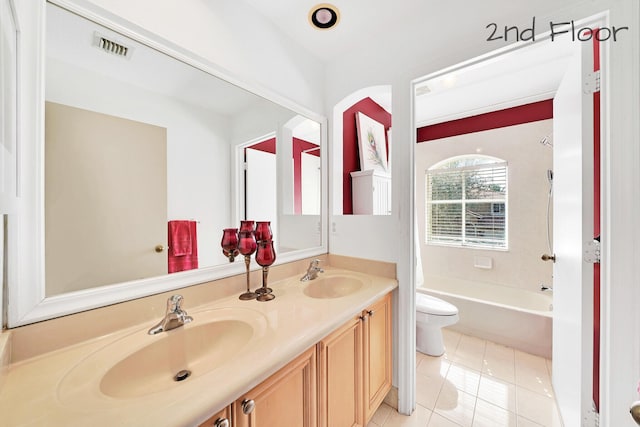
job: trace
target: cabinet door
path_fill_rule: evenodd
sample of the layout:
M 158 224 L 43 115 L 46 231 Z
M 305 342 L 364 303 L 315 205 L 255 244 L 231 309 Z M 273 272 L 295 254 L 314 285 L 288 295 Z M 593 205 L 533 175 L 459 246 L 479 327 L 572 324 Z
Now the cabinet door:
M 234 427 L 281 427 L 285 426 L 308 427 L 317 427 L 316 380 L 316 354 L 314 346 L 272 376 L 237 400 L 234 406 Z
M 363 395 L 362 391 L 363 377 L 362 354 L 362 319 L 356 317 L 321 341 L 318 345 L 319 375 L 319 426 L 324 427 L 344 427 L 363 426 Z
M 392 369 L 391 294 L 388 294 L 370 307 L 363 314 L 365 318 L 364 325 L 364 368 L 365 424 L 369 421 L 375 411 L 382 402 L 392 385 Z
M 231 406 L 227 406 L 211 417 L 203 423 L 198 426 L 200 427 L 231 427 Z

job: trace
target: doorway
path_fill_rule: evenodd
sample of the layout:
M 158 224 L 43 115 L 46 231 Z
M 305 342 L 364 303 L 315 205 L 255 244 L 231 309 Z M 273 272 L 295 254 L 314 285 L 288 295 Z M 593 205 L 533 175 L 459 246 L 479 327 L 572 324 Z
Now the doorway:
M 277 170 L 276 147 L 276 133 L 273 132 L 239 145 L 236 149 L 236 156 L 239 162 L 238 170 L 242 171 L 241 179 L 237 182 L 238 188 L 236 194 L 242 195 L 239 199 L 239 219 L 245 219 L 261 221 L 270 221 L 272 232 L 277 236 L 278 223 L 277 196 Z
M 599 108 L 599 88 L 585 89 L 585 85 L 590 86 L 599 53 L 591 44 L 543 37 L 536 42 L 503 49 L 432 74 L 414 81 L 414 123 L 417 128 L 447 123 L 462 133 L 459 120 L 546 100 L 553 99 L 554 122 L 552 134 L 546 140 L 555 142 L 553 166 L 547 176 L 554 176 L 554 229 L 553 248 L 557 258 L 553 265 L 553 303 L 554 315 L 553 384 L 562 417 L 567 425 L 595 425 L 597 414 L 599 370 L 597 360 L 599 345 L 597 332 L 600 325 L 594 300 L 599 296 L 599 269 L 582 258 L 583 245 L 592 241 L 599 231 L 599 164 L 600 160 L 599 131 L 593 127 L 601 119 L 593 112 Z M 587 26 L 597 28 L 600 21 L 592 19 Z M 423 179 L 420 168 L 416 168 L 416 181 Z M 576 383 L 581 391 L 576 394 Z

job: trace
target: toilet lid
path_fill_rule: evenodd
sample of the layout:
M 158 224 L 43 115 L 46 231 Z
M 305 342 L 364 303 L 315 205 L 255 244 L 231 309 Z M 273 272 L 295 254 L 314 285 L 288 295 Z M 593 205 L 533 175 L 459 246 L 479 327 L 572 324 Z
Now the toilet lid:
M 435 297 L 428 295 L 420 293 L 416 293 L 416 307 L 417 311 L 429 314 L 445 316 L 458 314 L 458 310 L 457 307 L 447 302 Z

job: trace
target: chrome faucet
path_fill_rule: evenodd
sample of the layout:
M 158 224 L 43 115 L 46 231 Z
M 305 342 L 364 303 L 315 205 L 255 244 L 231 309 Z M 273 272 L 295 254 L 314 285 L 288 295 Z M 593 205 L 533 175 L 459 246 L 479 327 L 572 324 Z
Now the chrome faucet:
M 156 325 L 147 332 L 152 335 L 165 331 L 168 331 L 182 326 L 187 323 L 191 322 L 194 319 L 190 316 L 188 316 L 186 311 L 182 309 L 182 304 L 184 300 L 181 295 L 172 295 L 167 301 L 167 307 L 165 317 Z
M 318 259 L 314 259 L 316 260 L 311 261 L 307 271 L 304 276 L 299 280 L 305 282 L 306 281 L 313 280 L 317 278 L 318 273 L 323 273 L 324 271 L 323 269 L 319 267 L 320 260 Z

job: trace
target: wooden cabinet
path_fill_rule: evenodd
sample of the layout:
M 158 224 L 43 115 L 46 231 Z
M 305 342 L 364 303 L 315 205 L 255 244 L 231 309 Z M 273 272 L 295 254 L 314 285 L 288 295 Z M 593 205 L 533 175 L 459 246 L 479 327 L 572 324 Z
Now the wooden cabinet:
M 376 302 L 267 379 L 201 425 L 200 427 L 278 427 L 284 426 L 307 427 L 361 427 L 366 425 L 382 402 L 392 385 L 391 293 Z M 234 424 L 224 424 L 225 419 Z
M 391 295 L 390 293 L 321 341 L 318 345 L 319 397 L 319 426 L 324 427 L 349 427 L 366 425 L 392 386 Z
M 360 317 L 356 317 L 324 339 L 318 345 L 319 395 L 319 426 L 324 427 L 343 427 L 364 426 L 363 401 L 363 352 L 362 321 Z
M 392 385 L 392 331 L 391 294 L 388 294 L 363 312 L 364 324 L 363 334 L 364 384 L 364 393 L 365 399 L 364 403 L 365 423 L 369 421 L 386 396 Z
M 351 172 L 352 186 L 353 214 L 386 215 L 391 214 L 391 179 L 389 175 L 376 171 L 371 170 Z
M 206 421 L 199 425 L 199 427 L 232 427 L 231 420 L 232 422 L 231 410 L 231 406 L 228 406 L 223 409 L 211 417 Z
M 280 427 L 285 426 L 308 427 L 317 427 L 316 364 L 316 354 L 314 346 L 256 387 L 239 398 L 233 405 L 233 415 L 234 427 Z

